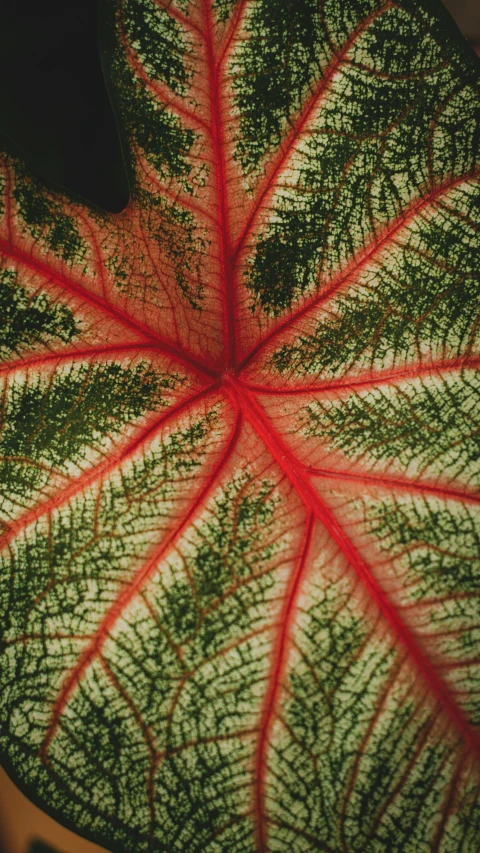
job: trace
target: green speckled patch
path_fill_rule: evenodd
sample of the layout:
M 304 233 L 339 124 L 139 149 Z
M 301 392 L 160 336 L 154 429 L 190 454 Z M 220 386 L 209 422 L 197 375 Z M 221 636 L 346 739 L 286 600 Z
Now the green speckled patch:
M 3 321 L 0 330 L 0 359 L 6 359 L 12 354 L 18 354 L 24 349 L 56 341 L 68 343 L 78 334 L 80 328 L 70 309 L 62 303 L 55 303 L 44 293 L 30 293 L 18 283 L 16 270 L 8 268 L 0 272 L 0 313 Z
M 478 510 L 474 507 L 451 502 L 448 506 L 437 499 L 419 498 L 415 500 L 399 497 L 395 500 L 372 503 L 367 512 L 369 528 L 380 542 L 383 551 L 405 563 L 408 576 L 419 583 L 413 597 L 420 599 L 429 595 L 439 595 L 458 592 L 474 595 L 478 588 L 478 577 L 480 570 L 480 532 L 478 528 Z
M 161 7 L 152 0 L 127 0 L 123 8 L 123 23 L 130 43 L 135 50 L 149 76 L 166 83 L 171 89 L 179 94 L 185 94 L 186 85 L 191 75 L 185 64 L 187 47 L 185 36 L 177 22 Z
M 287 122 L 299 108 L 309 88 L 319 77 L 324 51 L 322 40 L 321 14 L 317 0 L 259 0 L 250 5 L 245 26 L 246 38 L 238 47 L 231 64 L 236 106 L 241 117 L 240 122 L 241 133 L 236 146 L 237 155 L 246 173 L 256 167 L 271 145 L 278 145 Z
M 24 228 L 35 240 L 43 241 L 55 255 L 69 264 L 78 263 L 83 259 L 86 249 L 86 245 L 72 216 L 65 212 L 64 207 L 61 202 L 46 194 L 41 183 L 20 166 L 16 165 L 16 181 L 13 193 Z
M 109 72 L 115 83 L 115 87 L 125 125 L 131 141 L 137 143 L 162 180 L 176 179 L 190 192 L 189 177 L 193 166 L 187 159 L 195 139 L 195 132 L 182 125 L 182 121 L 149 91 L 144 81 L 135 76 L 127 61 L 122 47 L 117 44 L 113 53 Z M 174 89 L 183 86 L 188 77 L 180 58 L 177 25 L 172 21 L 155 56 L 159 66 L 158 71 Z M 151 16 L 155 5 L 149 2 L 142 13 L 145 17 L 135 19 L 138 32 L 134 41 L 146 49 L 153 36 Z M 116 22 L 121 31 L 122 22 Z M 161 9 L 158 14 L 163 21 Z
M 480 392 L 480 383 L 477 373 L 466 371 L 463 376 L 454 375 L 441 379 L 420 380 L 396 387 L 381 387 L 373 391 L 355 392 L 334 402 L 317 400 L 310 404 L 300 416 L 307 436 L 326 440 L 351 459 L 366 459 L 386 462 L 405 471 L 410 471 L 414 478 L 420 474 L 442 474 L 445 478 L 458 480 L 474 487 L 478 484 Z M 457 443 L 453 437 L 460 432 L 463 441 Z
M 461 356 L 472 348 L 477 332 L 478 307 L 476 303 L 477 277 L 478 231 L 480 224 L 480 194 L 476 185 L 448 195 L 438 202 L 434 213 L 407 228 L 398 235 L 395 246 L 384 254 L 383 262 L 361 274 L 354 288 L 349 288 L 336 299 L 326 315 L 315 321 L 313 333 L 301 335 L 293 343 L 286 343 L 273 353 L 271 365 L 282 374 L 345 373 L 350 367 L 379 368 L 421 357 L 427 352 L 440 358 Z
M 480 141 L 474 134 L 462 148 L 469 157 L 453 168 L 450 155 L 445 157 L 445 148 L 454 145 L 450 104 L 461 102 L 469 135 L 480 117 L 477 92 L 462 81 L 461 69 L 442 62 L 441 47 L 403 10 L 395 6 L 378 13 L 364 35 L 361 31 L 347 52 L 334 77 L 323 91 L 321 79 L 312 90 L 324 107 L 315 118 L 309 119 L 293 166 L 287 171 L 276 193 L 268 227 L 261 231 L 245 282 L 253 297 L 253 304 L 274 315 L 280 314 L 302 296 L 312 294 L 344 265 L 346 258 L 359 251 L 384 223 L 399 215 L 413 196 L 413 188 L 441 180 L 445 175 L 469 173 L 478 157 Z M 404 50 L 398 51 L 398 32 L 403 32 Z M 438 89 L 443 91 L 444 108 L 438 109 Z M 371 73 L 376 64 L 389 69 L 384 73 Z M 407 43 L 410 74 L 405 71 L 405 53 Z M 272 76 L 270 85 L 277 93 L 277 80 Z
M 242 636 L 242 631 L 248 631 L 250 620 L 248 601 L 253 603 L 254 593 L 249 584 L 278 551 L 280 544 L 269 542 L 263 545 L 262 541 L 273 521 L 275 507 L 280 497 L 272 495 L 273 487 L 267 480 L 257 487 L 251 483 L 251 475 L 242 475 L 229 483 L 220 497 L 215 500 L 211 518 L 196 532 L 193 549 L 187 548 L 185 555 L 185 581 L 177 581 L 165 590 L 166 610 L 163 618 L 174 642 L 190 647 L 185 658 L 194 666 L 198 657 L 214 654 L 219 641 L 225 642 L 225 633 Z M 178 574 L 179 567 L 171 566 L 172 574 Z M 265 578 L 266 590 L 271 584 L 271 579 Z
M 475 725 L 480 724 L 480 704 L 479 700 L 480 670 L 478 659 L 480 605 L 478 595 L 480 572 L 480 515 L 478 506 L 427 496 L 414 496 L 398 495 L 390 499 L 365 499 L 363 510 L 367 529 L 372 532 L 379 545 L 381 557 L 388 555 L 392 573 L 399 587 L 396 597 L 400 606 L 410 609 L 410 619 L 429 646 L 430 652 L 443 659 L 442 673 L 452 692 L 468 719 Z
M 123 102 L 126 124 L 131 127 L 135 140 L 162 178 L 172 177 L 180 181 L 188 188 L 188 179 L 191 169 L 187 157 L 196 137 L 192 130 L 183 128 L 179 119 L 162 106 L 158 107 L 153 99 L 142 85 L 134 82 L 126 68 L 122 75 L 127 94 Z
M 1 477 L 6 489 L 2 502 L 4 515 L 17 514 L 18 508 L 30 504 L 56 473 L 61 473 L 68 483 L 68 472 L 88 458 L 89 453 L 98 452 L 115 435 L 119 435 L 129 422 L 133 422 L 150 409 L 163 406 L 162 391 L 175 388 L 178 377 L 160 375 L 145 363 L 132 368 L 113 364 L 75 365 L 52 376 L 13 382 L 4 397 L 2 409 L 3 428 L 0 441 L 0 455 Z
M 267 674 L 265 651 L 270 641 L 265 606 L 276 613 L 276 557 L 284 544 L 277 528 L 281 501 L 272 481 L 255 482 L 250 472 L 238 472 L 209 502 L 202 515 L 129 603 L 124 615 L 113 623 L 101 648 L 86 668 L 50 750 L 50 762 L 61 779 L 72 763 L 79 764 L 78 732 L 85 725 L 92 731 L 92 741 L 79 766 L 79 791 L 95 791 L 95 821 L 114 819 L 121 838 L 129 799 L 118 795 L 126 777 L 138 794 L 133 837 L 144 850 L 144 833 L 153 832 L 157 846 L 167 848 L 178 838 L 190 850 L 201 853 L 213 830 L 230 849 L 255 851 L 248 813 L 248 768 L 254 746 L 258 689 Z M 90 641 L 91 629 L 122 589 L 119 579 L 127 575 L 149 543 L 161 542 L 159 531 L 169 523 L 177 500 L 191 489 L 211 437 L 213 414 L 178 432 L 103 484 L 54 514 L 51 522 L 37 524 L 5 559 L 4 576 L 13 580 L 2 587 L 5 601 L 17 593 L 19 573 L 29 577 L 4 638 L 9 664 L 3 675 L 3 701 L 9 708 L 11 727 L 31 749 L 44 738 L 44 724 L 39 717 L 27 732 L 21 730 L 19 709 L 29 706 L 28 671 L 19 634 L 32 637 L 48 629 L 47 662 L 40 644 L 32 646 L 48 703 L 47 669 L 59 679 L 62 670 Z M 64 642 L 59 638 L 73 631 L 76 637 Z M 108 733 L 113 724 L 117 735 L 113 742 Z M 149 779 L 150 801 L 142 782 Z M 154 539 L 140 535 L 156 529 Z M 138 720 L 142 719 L 143 735 L 138 736 Z M 66 612 L 59 604 L 68 601 Z M 105 594 L 94 593 L 105 586 Z M 202 804 L 201 818 L 196 805 Z
M 205 452 L 202 443 L 208 433 L 208 422 L 197 420 L 150 449 L 146 454 L 126 463 L 112 476 L 76 497 L 73 501 L 35 524 L 23 534 L 13 550 L 5 555 L 2 588 L 3 605 L 11 592 L 8 582 L 9 574 L 16 588 L 26 578 L 26 587 L 23 595 L 18 594 L 17 606 L 10 614 L 10 633 L 15 638 L 19 631 L 36 632 L 44 625 L 47 630 L 68 632 L 67 622 L 73 627 L 81 618 L 84 623 L 84 635 L 88 640 L 90 619 L 96 624 L 102 616 L 104 607 L 121 585 L 123 575 L 131 573 L 135 562 L 154 544 L 149 535 L 154 528 L 155 522 L 167 525 L 169 512 L 179 496 L 175 492 L 184 478 L 191 479 Z M 91 593 L 100 589 L 102 578 L 107 587 L 99 600 Z M 70 603 L 66 613 L 62 613 L 62 599 Z
M 437 713 L 421 700 L 421 685 L 409 682 L 401 649 L 392 649 L 378 627 L 358 618 L 347 583 L 324 588 L 322 582 L 313 581 L 309 593 L 316 602 L 300 614 L 303 630 L 299 635 L 291 668 L 284 711 L 276 724 L 271 757 L 270 842 L 272 849 L 286 853 L 289 849 L 363 853 L 368 850 L 417 852 L 427 845 L 434 826 L 442 819 L 444 786 L 455 765 L 452 748 L 440 741 L 441 731 L 435 728 Z M 465 829 L 455 837 L 468 839 L 470 832 Z M 405 753 L 413 759 L 410 765 L 404 762 Z

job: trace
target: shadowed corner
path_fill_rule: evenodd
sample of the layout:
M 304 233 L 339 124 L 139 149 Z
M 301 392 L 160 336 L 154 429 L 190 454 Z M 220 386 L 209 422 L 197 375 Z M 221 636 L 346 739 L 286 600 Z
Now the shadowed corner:
M 5 846 L 6 836 L 6 827 L 3 819 L 3 815 L 0 811 L 0 853 L 9 853 Z
M 44 843 L 40 840 L 33 840 L 30 845 L 29 850 L 28 848 L 28 853 L 61 853 L 57 849 L 50 846 Z
M 455 21 L 461 31 L 477 55 L 480 55 L 480 5 L 478 0 L 442 0 L 443 4 Z
M 4 770 L 0 767 L 0 853 L 107 853 L 103 848 L 77 835 L 47 815 L 23 795 L 10 779 Z
M 128 188 L 116 123 L 103 78 L 98 43 L 98 14 L 99 0 L 45 0 L 40 4 L 34 0 L 4 0 L 0 5 L 0 132 L 8 137 L 32 166 L 48 181 L 72 191 L 107 210 L 116 211 L 122 210 L 128 200 Z

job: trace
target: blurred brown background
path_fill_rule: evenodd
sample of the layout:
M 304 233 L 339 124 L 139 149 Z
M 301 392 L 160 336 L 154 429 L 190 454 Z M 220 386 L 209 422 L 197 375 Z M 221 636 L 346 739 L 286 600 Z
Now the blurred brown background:
M 457 23 L 459 27 L 469 40 L 480 44 L 480 0 L 443 0 L 443 3 Z
M 29 802 L 18 790 L 9 779 L 4 771 L 0 769 L 0 853 L 47 853 L 47 845 L 60 853 L 101 853 L 103 848 L 86 841 L 62 827 Z M 443 0 L 444 4 L 474 48 L 480 54 L 480 0 Z M 33 841 L 43 842 L 32 848 Z

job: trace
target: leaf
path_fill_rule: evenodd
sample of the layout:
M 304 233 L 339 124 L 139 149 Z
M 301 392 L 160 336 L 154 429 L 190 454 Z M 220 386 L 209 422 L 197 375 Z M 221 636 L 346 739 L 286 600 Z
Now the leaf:
M 387 0 L 126 0 L 104 8 L 104 62 L 124 135 L 132 198 L 121 215 L 108 214 L 46 187 L 10 152 L 3 158 L 1 230 L 2 378 L 2 570 L 1 748 L 6 768 L 31 798 L 75 830 L 117 851 L 393 853 L 477 853 L 480 828 L 479 510 L 478 239 L 480 224 L 478 67 L 437 3 Z

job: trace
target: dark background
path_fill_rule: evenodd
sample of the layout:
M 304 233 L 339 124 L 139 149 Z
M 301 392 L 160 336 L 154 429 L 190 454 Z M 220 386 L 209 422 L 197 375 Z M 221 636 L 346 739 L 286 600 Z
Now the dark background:
M 0 0 L 0 131 L 12 139 L 31 163 L 45 176 L 57 184 L 67 187 L 108 210 L 117 211 L 126 205 L 128 189 L 114 117 L 108 98 L 102 73 L 98 47 L 98 0 Z
M 102 74 L 98 46 L 98 0 L 0 0 L 0 132 L 8 137 L 36 170 L 54 184 L 68 188 L 99 206 L 111 211 L 120 211 L 127 204 L 128 188 L 116 126 Z M 29 844 L 36 837 L 67 853 L 101 853 L 101 848 L 79 838 L 57 824 L 29 803 L 11 783 L 4 772 L 0 770 L 0 853 L 47 853 L 48 849 L 39 845 L 33 850 Z M 466 37 L 480 50 L 480 0 L 444 0 L 444 4 L 455 18 Z

